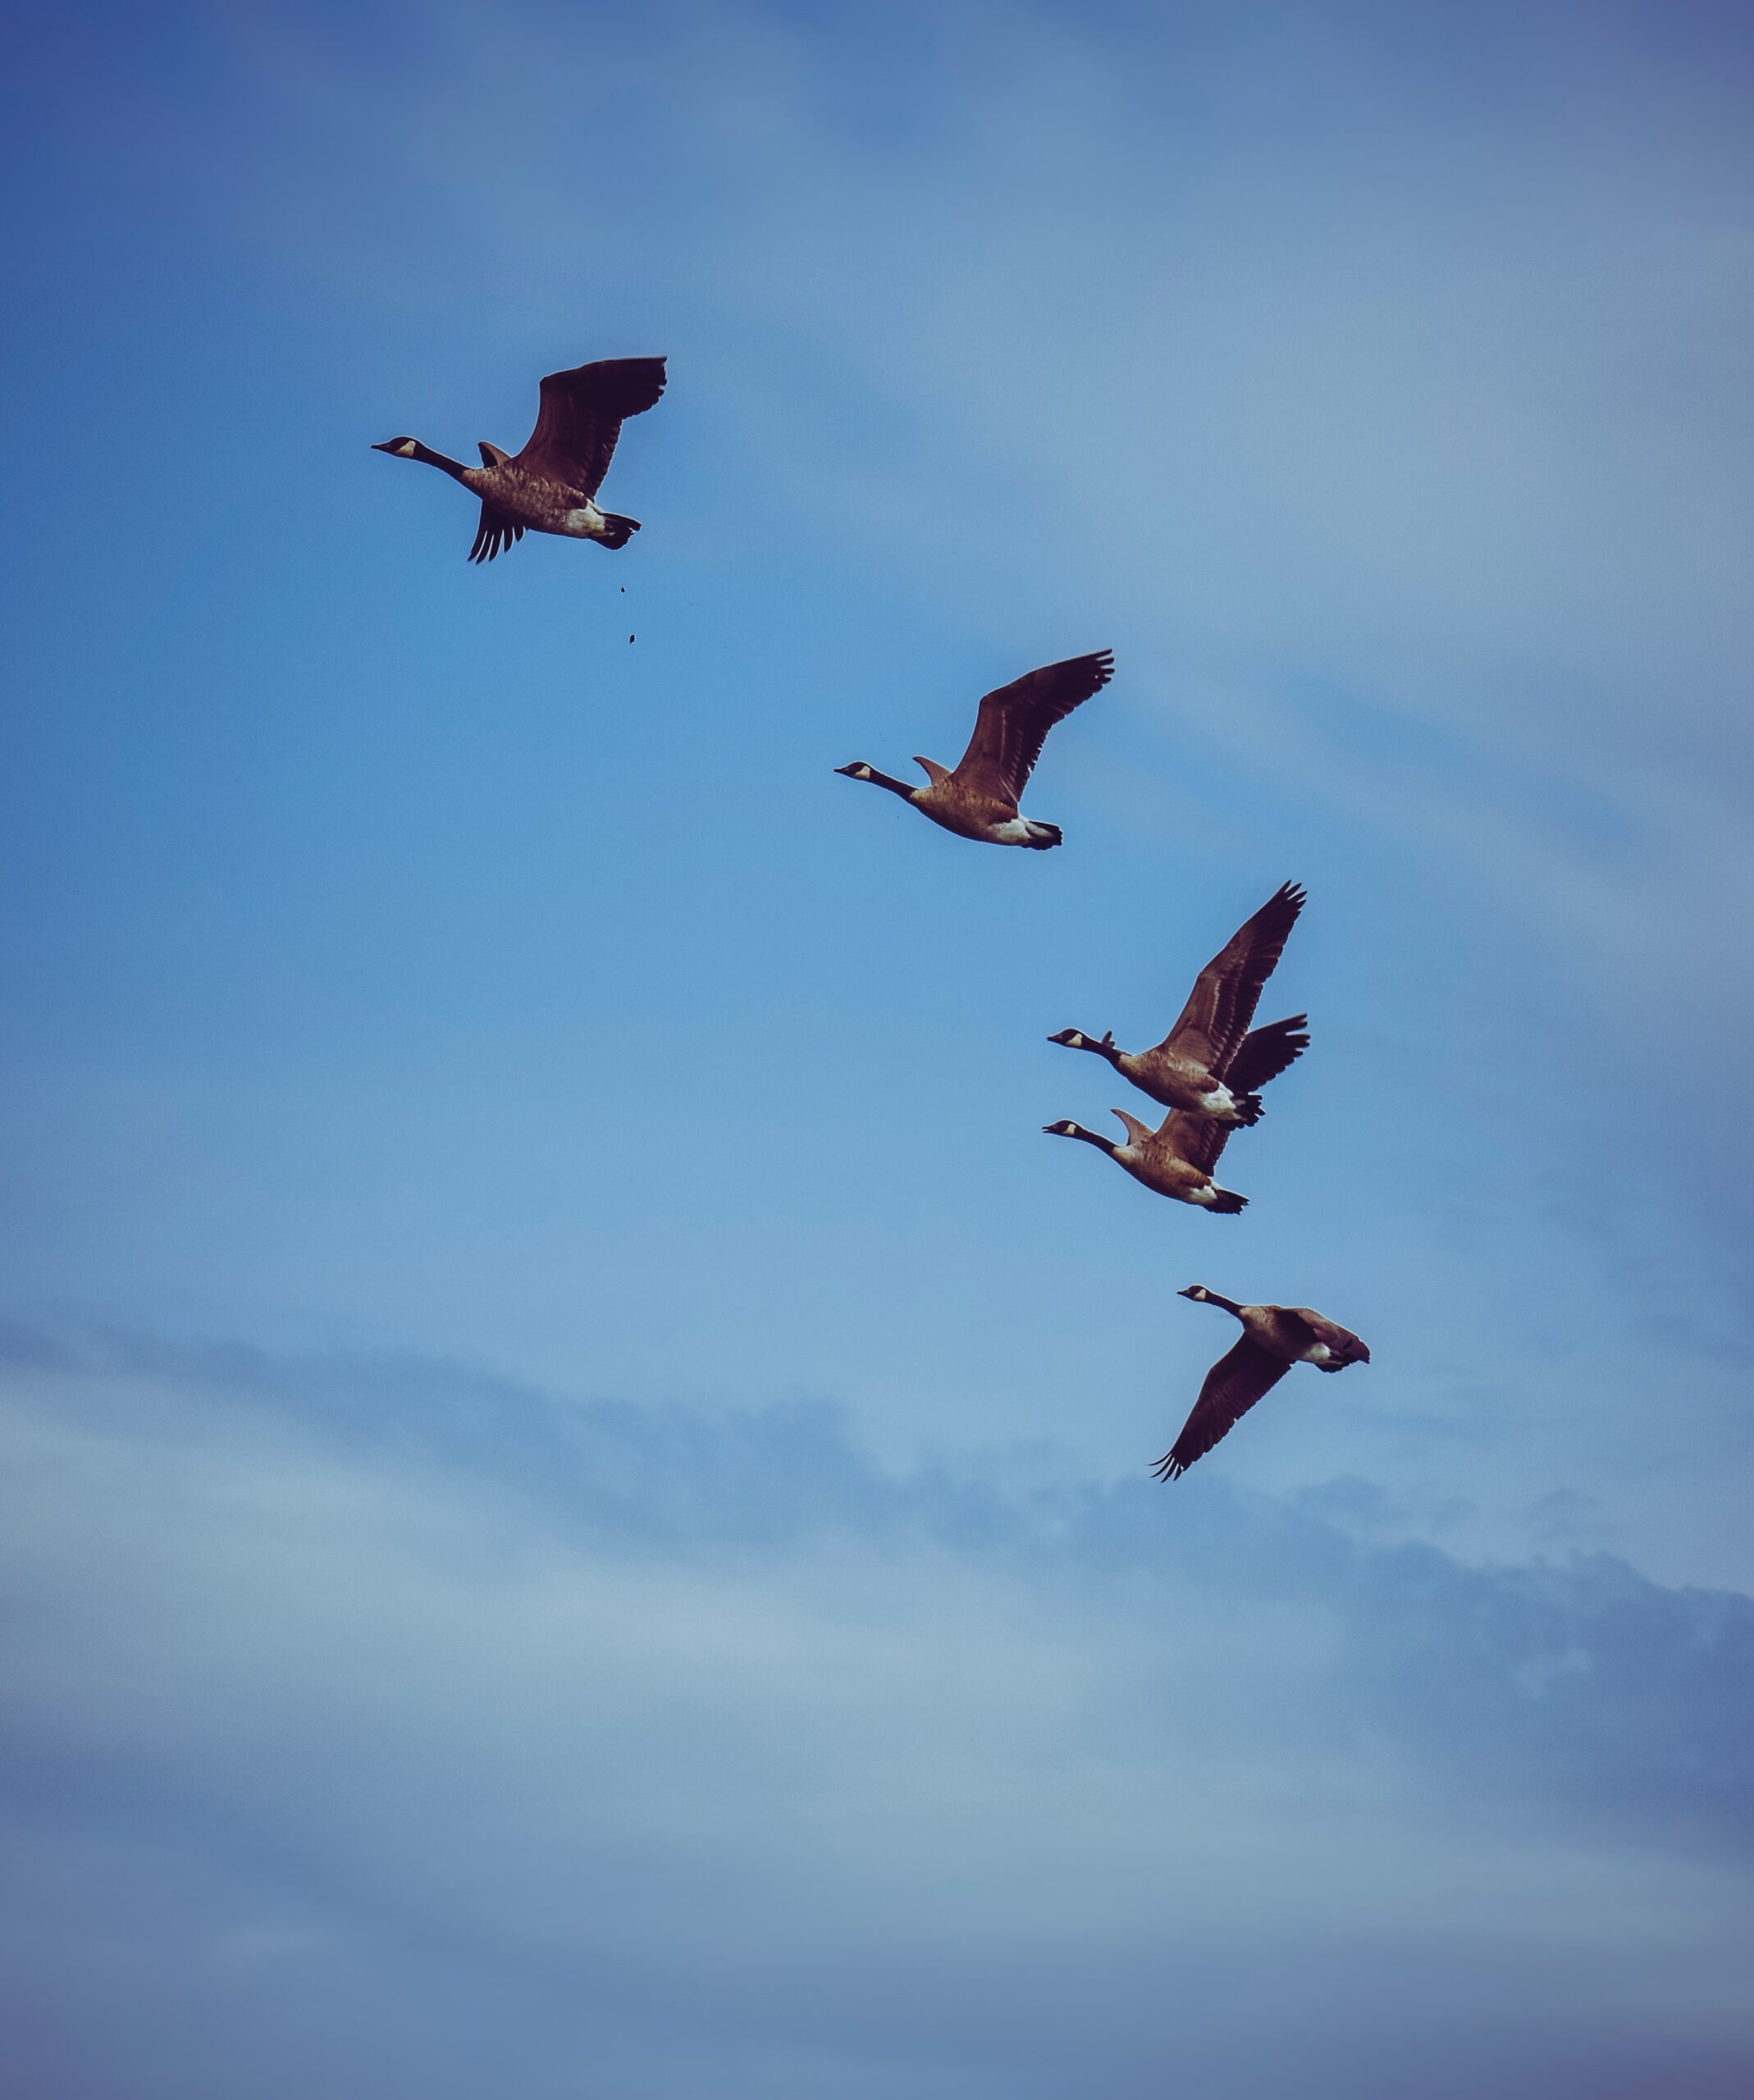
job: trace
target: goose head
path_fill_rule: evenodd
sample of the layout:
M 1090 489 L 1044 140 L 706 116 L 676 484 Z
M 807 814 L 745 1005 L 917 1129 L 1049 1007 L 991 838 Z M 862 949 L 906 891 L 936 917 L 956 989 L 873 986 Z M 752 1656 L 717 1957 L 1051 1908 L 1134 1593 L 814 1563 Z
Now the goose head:
M 1181 1290 L 1176 1294 L 1195 1302 L 1208 1302 L 1213 1295 L 1204 1285 L 1194 1285 Z
M 877 785 L 911 801 L 920 791 L 911 784 L 887 774 L 862 760 L 834 769 L 836 774 Z
M 413 459 L 418 455 L 418 441 L 410 436 L 401 436 L 383 442 L 373 445 L 372 448 L 397 456 Z
M 1112 1064 L 1117 1064 L 1120 1055 L 1112 1031 L 1106 1032 L 1101 1039 L 1094 1039 L 1081 1030 L 1068 1028 L 1051 1035 L 1047 1039 L 1051 1043 L 1089 1052 L 1103 1057 Z
M 1058 1135 L 1085 1142 L 1112 1155 L 1118 1149 L 1113 1141 L 1103 1135 L 1089 1130 L 1071 1119 L 1062 1119 L 1043 1127 L 1044 1134 Z

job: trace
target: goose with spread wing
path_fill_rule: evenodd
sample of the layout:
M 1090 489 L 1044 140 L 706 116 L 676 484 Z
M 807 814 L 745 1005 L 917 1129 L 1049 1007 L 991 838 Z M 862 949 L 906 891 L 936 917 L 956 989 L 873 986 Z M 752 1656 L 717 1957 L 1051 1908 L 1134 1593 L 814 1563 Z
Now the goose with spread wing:
M 1123 1124 L 1128 1135 L 1122 1144 L 1067 1118 L 1044 1126 L 1044 1133 L 1080 1139 L 1103 1152 L 1145 1187 L 1170 1198 L 1226 1215 L 1240 1213 L 1249 1199 L 1217 1185 L 1212 1176 L 1231 1128 L 1212 1117 L 1180 1109 L 1173 1110 L 1156 1130 L 1119 1108 L 1110 1111 Z
M 920 756 L 913 760 L 929 775 L 925 785 L 906 783 L 861 761 L 834 769 L 839 774 L 878 785 L 903 798 L 934 823 L 962 837 L 984 842 L 1041 850 L 1059 846 L 1063 837 L 1059 827 L 1022 817 L 1017 806 L 1050 728 L 1108 683 L 1113 671 L 1112 653 L 1105 650 L 1039 669 L 982 697 L 971 741 L 954 769 Z
M 610 466 L 624 419 L 651 409 L 664 390 L 666 377 L 664 357 L 605 359 L 547 376 L 540 383 L 540 409 L 535 430 L 515 457 L 486 441 L 480 443 L 482 466 L 469 468 L 405 436 L 373 446 L 374 450 L 437 467 L 481 498 L 480 525 L 468 559 L 476 563 L 489 562 L 530 531 L 596 541 L 613 550 L 623 547 L 640 522 L 601 509 L 594 500 Z
M 1369 1349 L 1358 1335 L 1309 1308 L 1240 1303 L 1197 1284 L 1179 1293 L 1190 1299 L 1217 1305 L 1237 1318 L 1244 1329 L 1240 1339 L 1208 1372 L 1194 1408 L 1170 1452 L 1153 1468 L 1158 1478 L 1166 1481 L 1177 1477 L 1217 1443 L 1251 1407 L 1278 1382 L 1295 1363 L 1308 1363 L 1330 1374 L 1371 1360 Z
M 1309 1044 L 1303 1013 L 1251 1031 L 1252 1020 L 1266 980 L 1276 967 L 1306 898 L 1301 886 L 1288 883 L 1251 916 L 1203 970 L 1176 1025 L 1160 1043 L 1132 1053 L 1118 1048 L 1111 1031 L 1098 1039 L 1073 1028 L 1049 1037 L 1050 1042 L 1097 1054 L 1155 1102 L 1231 1126 L 1253 1126 L 1262 1113 L 1260 1088 L 1288 1068 Z

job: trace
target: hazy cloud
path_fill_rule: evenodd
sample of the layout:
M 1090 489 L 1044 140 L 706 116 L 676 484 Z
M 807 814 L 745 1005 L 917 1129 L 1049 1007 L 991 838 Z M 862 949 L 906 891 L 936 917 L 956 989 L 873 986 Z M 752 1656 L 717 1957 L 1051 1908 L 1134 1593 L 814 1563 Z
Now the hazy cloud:
M 1729 2090 L 1751 2057 L 1736 1895 L 1754 1827 L 1754 1601 L 1660 1587 L 1610 1559 L 1473 1568 L 1428 1547 L 1377 1548 L 1221 1481 L 1007 1489 L 1003 1466 L 893 1475 L 861 1454 L 832 1410 L 796 1405 L 730 1418 L 561 1399 L 420 1363 L 308 1363 L 86 1336 L 75 1369 L 15 1360 L 7 1376 L 10 1855 L 30 1926 L 31 2057 L 43 2094 L 473 2092 L 491 2064 L 518 2093 L 1059 2093 L 1156 2089 L 1165 2049 L 1210 2092 L 1264 2094 L 1316 2050 L 1305 2090 L 1423 2090 L 1542 2092 L 1562 2073 L 1611 2092 Z M 95 1975 L 116 2013 L 111 2029 L 85 2020 Z M 142 2047 L 170 2005 L 176 2046 Z

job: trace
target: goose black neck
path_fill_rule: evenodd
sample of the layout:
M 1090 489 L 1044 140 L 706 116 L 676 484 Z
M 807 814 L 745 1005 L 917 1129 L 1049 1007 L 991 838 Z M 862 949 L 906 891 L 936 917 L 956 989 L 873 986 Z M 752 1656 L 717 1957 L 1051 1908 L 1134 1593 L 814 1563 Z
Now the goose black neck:
M 1240 1303 L 1207 1288 L 1204 1302 L 1210 1303 L 1239 1317 L 1242 1309 Z
M 468 470 L 463 463 L 434 450 L 416 440 L 412 458 L 445 472 L 454 478 L 461 481 Z
M 879 786 L 911 801 L 915 792 L 914 785 L 873 769 L 867 775 L 870 783 Z
M 1067 1134 L 1090 1144 L 1112 1156 L 1119 1148 L 1114 1141 L 1103 1134 L 1075 1125 L 1073 1130 Z

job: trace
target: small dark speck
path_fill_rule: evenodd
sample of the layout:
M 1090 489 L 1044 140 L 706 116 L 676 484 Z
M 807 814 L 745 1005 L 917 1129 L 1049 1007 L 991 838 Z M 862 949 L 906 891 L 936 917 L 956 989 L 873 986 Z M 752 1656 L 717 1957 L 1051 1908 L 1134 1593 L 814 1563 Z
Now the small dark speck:
M 634 634 L 630 633 L 628 639 L 630 646 L 635 641 L 636 637 Z

